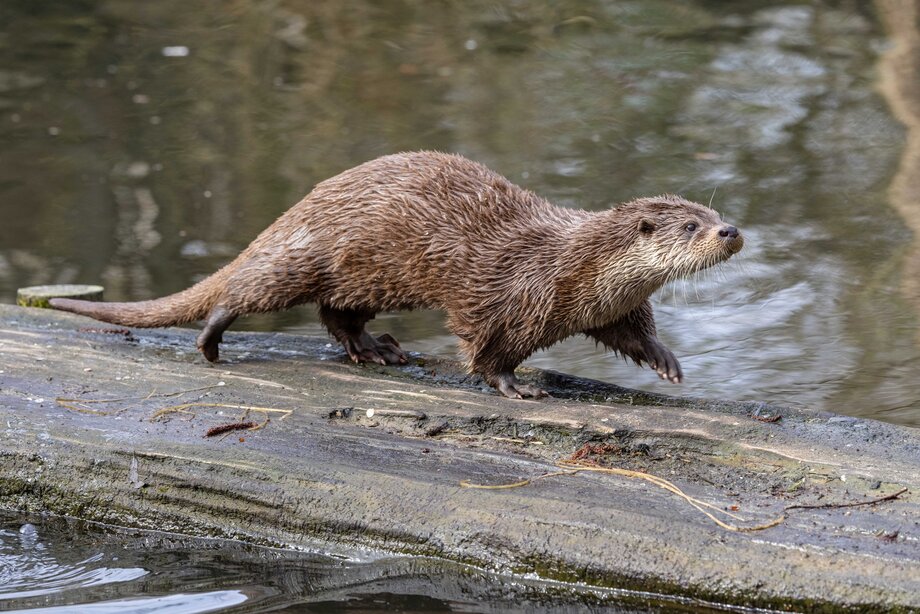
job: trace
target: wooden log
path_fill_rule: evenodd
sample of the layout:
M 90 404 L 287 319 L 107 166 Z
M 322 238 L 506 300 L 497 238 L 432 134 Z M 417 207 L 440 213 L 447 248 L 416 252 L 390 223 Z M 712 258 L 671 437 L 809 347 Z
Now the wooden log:
M 17 290 L 17 305 L 26 307 L 49 308 L 49 300 L 53 298 L 66 298 L 97 301 L 102 301 L 104 288 L 97 285 L 44 285 L 21 288 Z
M 220 536 L 277 546 L 331 550 L 354 547 L 433 556 L 504 572 L 579 583 L 564 589 L 574 601 L 578 591 L 612 587 L 749 607 L 875 611 L 920 608 L 920 435 L 917 430 L 866 420 L 764 404 L 704 401 L 659 396 L 547 372 L 521 370 L 524 377 L 548 390 L 555 398 L 517 401 L 501 398 L 453 362 L 414 355 L 404 367 L 357 367 L 329 340 L 278 334 L 225 333 L 221 364 L 209 365 L 194 348 L 195 330 L 124 330 L 70 314 L 0 305 L 0 510 L 53 513 L 124 526 L 168 530 L 196 536 Z M 539 477 L 559 470 L 559 459 L 575 459 L 664 477 L 692 498 L 718 508 L 701 508 L 730 523 L 748 527 L 784 517 L 775 527 L 751 533 L 727 531 L 681 497 L 643 479 L 589 472 Z M 258 428 L 204 437 L 211 428 L 239 421 L 255 422 Z M 790 505 L 863 503 L 902 494 L 873 505 L 785 510 Z M 500 489 L 467 488 L 462 483 L 520 486 Z

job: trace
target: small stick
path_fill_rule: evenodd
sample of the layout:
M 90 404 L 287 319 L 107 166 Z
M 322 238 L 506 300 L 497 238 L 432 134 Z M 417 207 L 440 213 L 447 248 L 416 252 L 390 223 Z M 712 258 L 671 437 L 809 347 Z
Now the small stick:
M 718 507 L 688 495 L 672 483 L 665 479 L 652 474 L 624 469 L 600 467 L 569 460 L 556 462 L 563 470 L 542 475 L 534 478 L 508 484 L 494 485 L 473 484 L 465 480 L 460 482 L 461 487 L 492 490 L 513 488 L 525 486 L 539 479 L 563 475 L 572 475 L 584 471 L 605 473 L 618 475 L 626 477 L 643 479 L 680 497 L 723 529 L 736 532 L 749 532 L 762 530 L 779 525 L 786 519 L 784 514 L 764 524 L 752 526 L 739 526 L 726 523 L 704 508 L 708 508 L 740 521 L 744 519 Z
M 795 509 L 824 509 L 843 508 L 870 505 L 890 500 L 896 499 L 901 495 L 908 492 L 909 488 L 905 487 L 900 490 L 889 495 L 866 501 L 848 503 L 810 504 L 796 504 L 785 507 L 784 511 Z
M 511 443 L 523 445 L 527 445 L 529 442 L 524 439 L 504 437 L 495 436 L 491 436 L 490 439 L 498 441 Z
M 98 415 L 110 415 L 110 412 L 101 411 L 87 408 L 83 408 L 73 405 L 67 402 L 71 399 L 66 399 L 56 398 L 55 401 L 59 405 L 65 408 L 78 412 L 87 414 Z
M 294 410 L 288 409 L 281 409 L 241 405 L 214 403 L 191 402 L 162 408 L 158 410 L 151 416 L 150 420 L 155 421 L 164 415 L 171 413 L 185 410 L 192 407 L 214 407 L 247 410 L 243 417 L 247 416 L 249 411 L 253 411 L 265 413 L 278 413 L 285 414 L 278 420 L 283 420 L 294 412 Z
M 386 408 L 378 409 L 371 408 L 366 410 L 366 416 L 369 418 L 376 416 L 381 417 L 403 417 L 412 418 L 418 420 L 423 420 L 427 417 L 425 413 L 417 410 L 410 410 L 390 409 Z M 354 408 L 359 410 L 362 408 Z
M 578 462 L 562 461 L 557 463 L 558 466 L 570 468 L 580 471 L 598 472 L 624 476 L 625 477 L 643 479 L 684 499 L 692 506 L 725 529 L 738 532 L 761 530 L 775 526 L 785 520 L 784 515 L 766 524 L 752 527 L 739 527 L 725 523 L 703 508 L 706 507 L 719 512 L 737 520 L 744 521 L 744 519 L 716 506 L 688 495 L 670 481 L 652 474 L 624 469 L 592 466 L 586 466 Z
M 570 475 L 576 473 L 576 471 L 557 471 L 538 476 L 534 478 L 512 483 L 495 485 L 486 485 L 473 483 L 468 480 L 463 480 L 459 483 L 462 487 L 475 489 L 490 490 L 507 489 L 525 486 L 536 480 L 563 475 Z
M 181 390 L 168 393 L 164 393 L 153 395 L 151 396 L 160 397 L 168 397 L 177 396 L 188 393 L 212 389 L 215 388 L 222 387 L 225 385 L 222 381 L 221 383 L 196 388 Z
M 186 410 L 184 405 L 179 405 L 175 406 L 170 406 L 159 410 L 152 415 L 151 422 L 165 415 L 173 413 L 180 413 L 187 414 L 193 417 L 197 417 L 195 413 Z
M 129 397 L 110 399 L 95 399 L 55 398 L 55 402 L 65 408 L 84 413 L 99 415 L 111 415 L 111 413 L 120 413 L 125 408 L 111 412 L 107 412 L 77 407 L 73 405 L 74 403 L 81 404 L 101 404 L 130 401 L 144 401 L 153 398 L 166 398 L 214 388 L 222 387 L 224 383 L 166 393 L 155 393 L 155 389 L 145 397 Z
M 263 429 L 270 421 L 270 417 L 266 414 L 265 420 L 261 423 L 258 424 L 248 429 L 254 431 Z

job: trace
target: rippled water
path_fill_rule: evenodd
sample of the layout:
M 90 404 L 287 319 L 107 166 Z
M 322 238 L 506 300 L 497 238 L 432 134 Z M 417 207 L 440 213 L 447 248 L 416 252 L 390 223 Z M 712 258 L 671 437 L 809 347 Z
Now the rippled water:
M 193 614 L 216 611 L 313 613 L 332 612 L 538 612 L 553 613 L 598 611 L 617 613 L 715 611 L 703 604 L 670 602 L 649 595 L 583 590 L 579 587 L 500 577 L 469 568 L 425 559 L 384 557 L 371 552 L 351 552 L 341 556 L 305 554 L 242 545 L 220 540 L 195 540 L 151 532 L 120 531 L 63 520 L 34 520 L 34 524 L 0 515 L 0 611 L 88 614 L 132 613 Z
M 914 425 L 920 424 L 918 252 L 912 228 L 920 228 L 911 178 L 910 140 L 877 87 L 893 46 L 880 25 L 902 21 L 896 3 L 846 0 L 807 3 L 634 0 L 625 2 L 493 3 L 241 2 L 199 6 L 193 13 L 174 0 L 43 3 L 9 0 L 0 10 L 0 279 L 1 300 L 12 301 L 17 286 L 69 282 L 104 283 L 109 300 L 150 298 L 180 290 L 218 268 L 317 182 L 365 160 L 394 151 L 429 148 L 460 152 L 488 165 L 561 205 L 597 209 L 641 195 L 674 192 L 711 204 L 746 233 L 745 251 L 717 271 L 664 290 L 657 299 L 658 329 L 683 362 L 687 382 L 677 389 L 604 353 L 582 338 L 569 341 L 531 358 L 531 364 L 668 393 L 794 403 Z M 424 312 L 380 317 L 373 328 L 390 331 L 410 349 L 452 356 L 457 349 L 439 314 Z M 322 334 L 311 307 L 240 321 L 233 329 L 280 329 Z M 904 120 L 919 101 L 899 100 Z
M 35 525 L 26 522 L 16 530 L 0 529 L 0 592 L 4 599 L 22 599 L 53 594 L 74 586 L 89 587 L 137 579 L 147 574 L 145 570 L 138 568 L 110 568 L 102 566 L 104 555 L 97 554 L 83 560 L 70 563 L 59 562 L 39 536 Z

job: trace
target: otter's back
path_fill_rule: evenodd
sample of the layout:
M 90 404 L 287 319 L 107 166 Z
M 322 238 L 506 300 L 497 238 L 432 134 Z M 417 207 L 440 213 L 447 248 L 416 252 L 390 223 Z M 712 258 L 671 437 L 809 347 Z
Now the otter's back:
M 443 308 L 453 295 L 472 284 L 485 284 L 500 276 L 508 261 L 508 247 L 526 241 L 532 249 L 554 237 L 561 241 L 566 231 L 589 214 L 556 207 L 484 166 L 456 155 L 419 151 L 382 157 L 344 172 L 317 185 L 315 189 L 276 223 L 283 226 L 288 255 L 307 244 L 326 260 L 319 265 L 328 272 L 323 297 L 333 305 L 356 307 L 364 304 L 377 310 L 394 310 L 425 306 Z

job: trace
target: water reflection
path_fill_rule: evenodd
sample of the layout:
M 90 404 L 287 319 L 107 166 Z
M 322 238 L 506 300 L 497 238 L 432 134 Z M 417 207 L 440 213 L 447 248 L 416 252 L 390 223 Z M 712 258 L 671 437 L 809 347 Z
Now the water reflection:
M 118 531 L 61 519 L 36 521 L 34 526 L 11 517 L 0 517 L 0 611 L 93 614 L 116 612 L 190 614 L 217 611 L 250 612 L 454 612 L 526 612 L 549 613 L 602 611 L 615 613 L 713 611 L 707 604 L 664 600 L 653 595 L 611 590 L 584 590 L 579 587 L 519 578 L 506 578 L 462 566 L 422 558 L 386 557 L 374 552 L 356 551 L 337 556 L 308 554 L 253 547 L 226 541 L 189 539 L 152 532 Z
M 319 180 L 377 155 L 411 149 L 440 149 L 465 153 L 562 205 L 599 208 L 640 195 L 680 192 L 714 206 L 746 232 L 746 249 L 724 268 L 661 293 L 658 326 L 683 361 L 688 383 L 679 389 L 658 383 L 654 374 L 624 367 L 583 340 L 571 340 L 531 359 L 532 364 L 671 393 L 791 402 L 920 425 L 920 383 L 910 365 L 920 356 L 914 224 L 916 148 L 874 88 L 880 57 L 889 62 L 884 93 L 912 136 L 917 119 L 916 46 L 909 4 L 879 0 L 880 11 L 855 0 L 802 3 L 626 1 L 510 4 L 397 2 L 229 2 L 188 12 L 173 0 L 46 3 L 11 0 L 0 7 L 0 46 L 7 61 L 0 71 L 0 256 L 0 292 L 11 301 L 16 287 L 41 283 L 104 282 L 111 300 L 149 298 L 182 289 L 218 268 Z M 438 314 L 418 313 L 377 319 L 411 349 L 451 355 L 456 349 Z M 311 308 L 241 321 L 235 328 L 274 328 L 320 333 Z M 901 46 L 891 52 L 879 20 Z
M 57 559 L 55 555 L 39 537 L 36 527 L 26 522 L 18 530 L 0 529 L 0 600 L 22 599 L 51 594 L 74 588 L 82 588 L 127 581 L 142 577 L 148 573 L 144 569 L 118 566 L 110 567 L 104 565 L 103 555 L 97 553 L 85 559 L 72 562 Z
M 178 594 L 159 597 L 115 600 L 105 602 L 13 610 L 21 614 L 117 614 L 122 613 L 149 614 L 199 614 L 226 610 L 246 601 L 247 597 L 241 591 L 216 591 L 207 593 L 191 594 Z

